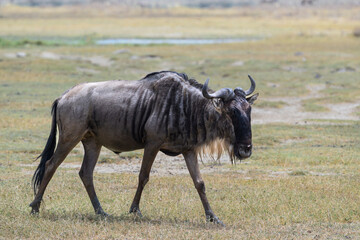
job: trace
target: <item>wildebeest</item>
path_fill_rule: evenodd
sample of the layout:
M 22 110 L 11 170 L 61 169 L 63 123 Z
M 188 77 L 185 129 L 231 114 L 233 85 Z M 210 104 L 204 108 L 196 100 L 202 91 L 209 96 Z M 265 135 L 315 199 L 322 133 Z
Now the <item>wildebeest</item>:
M 35 198 L 30 205 L 34 214 L 38 212 L 45 189 L 57 168 L 63 161 L 71 150 L 81 141 L 85 152 L 79 175 L 86 189 L 96 213 L 102 215 L 107 215 L 102 208 L 95 192 L 93 181 L 93 172 L 102 146 L 118 153 L 144 148 L 144 152 L 137 190 L 129 212 L 141 215 L 139 204 L 142 192 L 148 180 L 151 167 L 156 156 L 159 151 L 171 156 L 183 154 L 186 164 L 203 205 L 207 220 L 223 225 L 211 209 L 205 193 L 205 185 L 200 175 L 197 157 L 204 147 L 220 141 L 232 158 L 244 159 L 250 156 L 252 152 L 251 113 L 251 105 L 256 99 L 259 94 L 251 95 L 255 88 L 255 81 L 249 76 L 251 83 L 250 89 L 245 91 L 240 88 L 231 89 L 224 88 L 215 92 L 208 90 L 208 78 L 203 85 L 183 74 L 167 71 L 150 73 L 140 81 L 113 81 L 86 83 L 80 84 L 67 91 L 59 98 L 54 101 L 52 108 L 52 122 L 51 131 L 45 147 L 40 156 L 41 160 L 33 176 L 33 183 Z M 55 151 L 57 127 L 59 132 L 58 144 Z

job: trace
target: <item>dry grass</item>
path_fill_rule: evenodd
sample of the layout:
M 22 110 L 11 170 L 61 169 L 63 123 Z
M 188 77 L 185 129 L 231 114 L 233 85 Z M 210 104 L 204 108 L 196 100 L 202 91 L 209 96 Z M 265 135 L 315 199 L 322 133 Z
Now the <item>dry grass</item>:
M 189 175 L 169 175 L 154 174 L 145 189 L 141 205 L 144 218 L 139 219 L 127 214 L 137 183 L 137 173 L 95 173 L 95 184 L 104 209 L 112 215 L 107 220 L 96 217 L 75 168 L 59 168 L 44 195 L 44 203 L 39 216 L 30 216 L 28 204 L 33 199 L 30 181 L 35 167 L 30 165 L 43 148 L 50 126 L 50 108 L 52 101 L 68 88 L 80 82 L 114 79 L 139 79 L 151 71 L 170 70 L 185 72 L 202 82 L 209 76 L 211 88 L 249 86 L 245 76 L 249 73 L 256 79 L 261 100 L 253 107 L 276 110 L 289 106 L 288 98 L 306 96 L 311 93 L 307 87 L 321 84 L 326 87 L 315 98 L 304 101 L 304 107 L 321 114 L 316 107 L 340 103 L 359 103 L 360 91 L 358 87 L 360 54 L 359 43 L 351 34 L 357 9 L 318 11 L 316 15 L 306 8 L 303 12 L 282 9 L 271 13 L 257 9 L 239 9 L 204 11 L 193 9 L 160 10 L 158 17 L 155 10 L 130 10 L 125 16 L 115 17 L 116 9 L 109 12 L 89 11 L 90 18 L 77 9 L 31 9 L 11 7 L 2 9 L 0 21 L 1 36 L 6 38 L 55 37 L 83 37 L 87 35 L 119 37 L 212 37 L 267 36 L 264 40 L 234 44 L 198 46 L 97 46 L 89 44 L 77 46 L 40 46 L 28 45 L 0 48 L 0 239 L 73 239 L 85 239 L 270 239 L 360 239 L 360 190 L 358 184 L 360 180 L 359 121 L 312 120 L 312 125 L 265 124 L 253 126 L 254 155 L 248 161 L 232 166 L 226 160 L 220 165 L 201 166 L 208 172 L 204 176 L 210 202 L 215 212 L 228 226 L 224 229 L 205 223 L 201 203 Z M 110 67 L 96 65 L 80 59 L 54 60 L 41 58 L 43 52 L 80 57 L 102 56 L 114 61 Z M 100 164 L 121 164 L 140 155 L 138 151 L 126 154 L 125 159 L 103 152 Z M 66 163 L 80 163 L 82 158 L 81 146 L 77 146 L 67 159 Z M 8 58 L 5 54 L 23 52 L 28 55 L 23 58 Z M 126 53 L 114 54 L 114 50 L 127 49 Z M 356 71 L 341 71 L 349 66 Z M 240 67 L 233 64 L 239 61 L 244 62 Z M 79 67 L 96 71 L 79 71 Z M 267 103 L 266 99 L 274 99 L 274 103 Z

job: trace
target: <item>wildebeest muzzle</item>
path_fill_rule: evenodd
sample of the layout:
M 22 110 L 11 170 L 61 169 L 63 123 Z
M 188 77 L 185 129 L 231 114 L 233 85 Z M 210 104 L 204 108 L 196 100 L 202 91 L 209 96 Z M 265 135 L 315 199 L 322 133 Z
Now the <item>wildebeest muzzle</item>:
M 239 144 L 237 149 L 235 149 L 235 156 L 241 160 L 242 159 L 244 159 L 250 157 L 252 153 L 252 144 Z

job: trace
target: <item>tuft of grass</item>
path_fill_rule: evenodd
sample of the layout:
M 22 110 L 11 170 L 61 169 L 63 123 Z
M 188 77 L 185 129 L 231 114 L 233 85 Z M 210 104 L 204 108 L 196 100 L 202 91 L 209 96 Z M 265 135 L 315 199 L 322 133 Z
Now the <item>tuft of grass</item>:
M 288 174 L 291 176 L 303 176 L 307 175 L 307 172 L 305 171 L 299 170 L 295 170 L 297 171 L 292 171 Z
M 302 101 L 302 106 L 304 111 L 311 112 L 326 112 L 330 110 L 327 107 L 319 105 L 319 104 L 314 103 L 314 100 L 312 99 L 308 99 L 310 100 L 306 100 Z
M 356 112 L 355 112 L 357 116 L 360 116 L 360 105 L 356 107 Z

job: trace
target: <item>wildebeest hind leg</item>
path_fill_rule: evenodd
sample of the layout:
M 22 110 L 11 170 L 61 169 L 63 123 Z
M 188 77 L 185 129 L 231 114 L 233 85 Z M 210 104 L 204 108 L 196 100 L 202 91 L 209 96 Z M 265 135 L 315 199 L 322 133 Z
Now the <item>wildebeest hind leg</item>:
M 203 205 L 205 212 L 207 221 L 213 222 L 222 226 L 225 226 L 221 220 L 214 214 L 207 199 L 205 191 L 205 185 L 203 180 L 202 180 L 198 164 L 198 161 L 196 153 L 192 151 L 190 151 L 183 154 L 183 155 L 185 159 L 187 167 L 194 183 L 195 187 L 197 190 Z
M 76 145 L 80 140 L 80 139 L 72 141 L 66 141 L 62 139 L 64 138 L 59 137 L 59 141 L 56 149 L 53 155 L 50 160 L 46 162 L 45 167 L 45 171 L 44 176 L 38 188 L 38 190 L 34 199 L 32 203 L 30 203 L 30 207 L 32 207 L 31 213 L 38 213 L 39 211 L 41 201 L 46 188 L 49 182 L 50 181 L 59 165 L 62 163 L 68 154 Z
M 144 152 L 141 168 L 139 176 L 139 180 L 137 190 L 131 206 L 130 209 L 129 213 L 134 213 L 140 216 L 142 216 L 139 206 L 140 201 L 142 192 L 145 186 L 149 179 L 150 171 L 155 158 L 159 150 L 159 149 L 155 147 L 152 145 L 153 146 L 149 146 L 145 147 Z
M 95 213 L 104 216 L 108 216 L 107 212 L 104 212 L 97 197 L 94 186 L 93 181 L 93 172 L 99 156 L 101 148 L 101 146 L 92 136 L 91 138 L 87 138 L 82 141 L 85 153 L 80 171 L 79 170 L 79 175 L 85 187 L 90 199 L 95 211 Z

